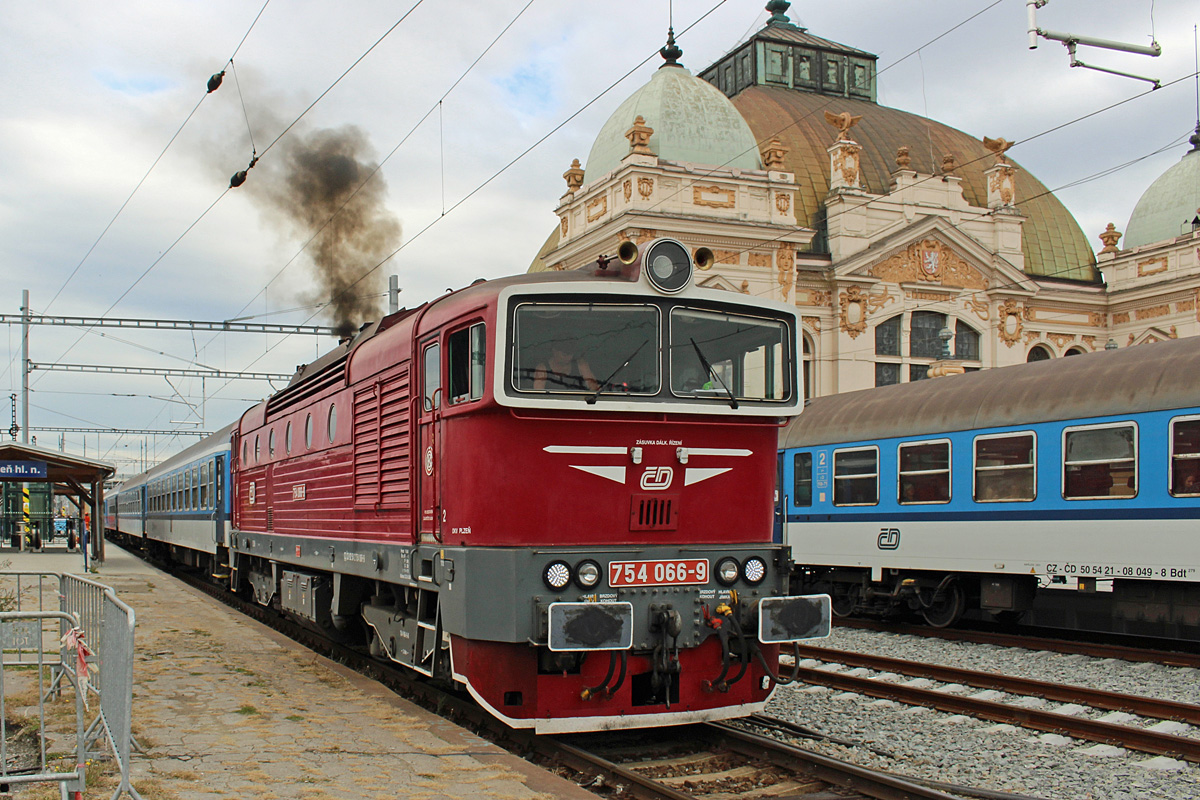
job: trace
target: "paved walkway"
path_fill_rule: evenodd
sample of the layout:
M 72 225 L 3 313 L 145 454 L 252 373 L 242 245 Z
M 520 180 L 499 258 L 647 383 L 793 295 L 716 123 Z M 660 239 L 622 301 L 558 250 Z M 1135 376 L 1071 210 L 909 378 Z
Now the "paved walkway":
M 92 577 L 112 587 L 137 614 L 133 731 L 146 752 L 133 756 L 133 784 L 147 800 L 208 800 L 212 798 L 392 800 L 396 798 L 595 798 L 575 785 L 531 765 L 463 729 L 401 699 L 371 681 L 293 643 L 272 630 L 238 615 L 111 545 L 105 562 Z M 82 557 L 63 553 L 20 553 L 4 548 L 0 555 L 8 570 L 82 573 Z M 87 795 L 109 797 L 110 790 Z

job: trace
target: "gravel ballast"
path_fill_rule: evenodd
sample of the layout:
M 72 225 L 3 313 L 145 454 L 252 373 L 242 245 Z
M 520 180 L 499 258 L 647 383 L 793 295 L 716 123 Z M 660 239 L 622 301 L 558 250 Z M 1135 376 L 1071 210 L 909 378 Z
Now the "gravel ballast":
M 1200 796 L 1200 766 L 1174 759 L 923 708 L 918 708 L 827 688 L 802 684 L 778 689 L 766 713 L 853 743 L 853 747 L 824 741 L 800 741 L 801 746 L 867 766 L 909 776 L 1059 800 L 1192 800 Z M 1200 674 L 1194 669 L 1008 648 L 836 627 L 830 638 L 812 644 L 843 650 L 867 653 L 1191 703 L 1200 703 Z M 1087 717 L 1125 724 L 1149 726 L 1156 723 L 1101 710 L 1073 709 Z M 1062 704 L 1029 698 L 1020 701 L 1048 710 L 1073 711 Z M 1183 729 L 1193 736 L 1200 735 L 1189 726 L 1168 722 L 1171 732 Z

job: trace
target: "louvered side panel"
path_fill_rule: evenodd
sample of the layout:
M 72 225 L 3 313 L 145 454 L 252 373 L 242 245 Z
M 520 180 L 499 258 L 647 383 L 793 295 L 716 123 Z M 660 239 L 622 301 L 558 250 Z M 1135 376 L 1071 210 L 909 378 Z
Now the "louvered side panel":
M 380 507 L 391 509 L 409 509 L 411 505 L 410 478 L 410 391 L 409 372 L 406 365 L 396 377 L 381 385 L 380 406 L 380 458 L 378 478 L 380 489 Z
M 355 392 L 354 398 L 353 465 L 354 474 L 353 487 L 354 507 L 359 508 L 375 508 L 380 501 L 381 490 L 379 469 L 380 453 L 380 384 L 372 384 Z

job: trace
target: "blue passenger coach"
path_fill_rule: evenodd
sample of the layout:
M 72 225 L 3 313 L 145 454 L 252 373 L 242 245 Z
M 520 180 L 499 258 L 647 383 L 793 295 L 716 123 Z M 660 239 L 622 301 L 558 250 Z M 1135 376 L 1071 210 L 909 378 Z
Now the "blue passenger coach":
M 793 590 L 830 592 L 835 614 L 920 614 L 931 625 L 949 626 L 970 610 L 1011 618 L 1035 609 L 1036 622 L 1200 639 L 1200 341 L 1197 337 L 815 398 L 781 435 L 779 512 L 797 569 Z
M 199 566 L 198 553 L 216 554 L 219 546 L 228 548 L 230 525 L 229 475 L 230 467 L 230 425 L 144 472 L 129 479 L 117 487 L 114 507 L 106 515 L 106 524 L 110 530 L 129 538 L 154 542 L 156 546 L 170 548 L 176 560 L 196 562 L 192 566 Z

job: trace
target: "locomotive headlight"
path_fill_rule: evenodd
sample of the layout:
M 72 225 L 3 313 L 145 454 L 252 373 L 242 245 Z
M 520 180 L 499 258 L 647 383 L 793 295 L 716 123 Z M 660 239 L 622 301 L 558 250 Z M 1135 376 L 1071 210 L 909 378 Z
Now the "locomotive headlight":
M 716 566 L 715 574 L 718 582 L 725 586 L 729 586 L 733 584 L 738 580 L 740 572 L 740 567 L 736 559 L 730 558 L 723 558 Z
M 767 569 L 766 564 L 763 559 L 757 556 L 751 556 L 745 560 L 742 566 L 742 575 L 747 584 L 754 585 L 761 583 L 766 576 Z
M 692 279 L 692 260 L 690 255 L 680 242 L 671 239 L 658 239 L 650 244 L 642 262 L 646 265 L 646 275 L 652 286 L 661 292 L 668 294 L 678 293 L 688 286 Z
M 584 560 L 577 565 L 575 571 L 575 578 L 578 585 L 585 590 L 595 587 L 599 582 L 601 574 L 601 570 L 599 564 L 592 560 Z
M 543 581 L 548 588 L 554 591 L 561 591 L 568 586 L 572 577 L 571 567 L 564 561 L 560 560 L 555 560 L 546 565 L 543 572 Z

